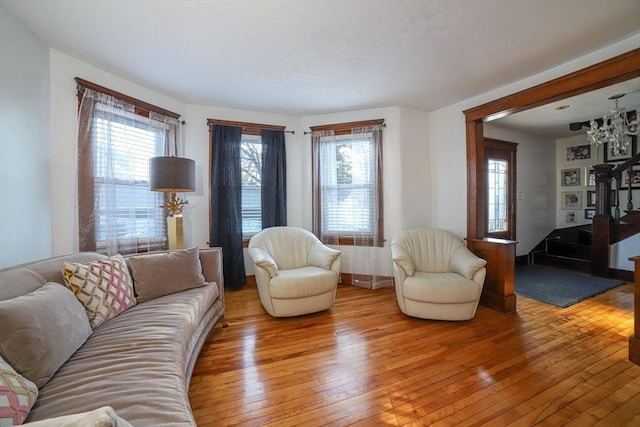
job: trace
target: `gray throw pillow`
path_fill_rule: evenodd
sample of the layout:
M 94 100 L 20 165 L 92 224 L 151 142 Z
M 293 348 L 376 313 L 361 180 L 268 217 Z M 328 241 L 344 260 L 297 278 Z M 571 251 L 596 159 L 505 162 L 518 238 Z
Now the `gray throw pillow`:
M 131 269 L 138 303 L 165 295 L 205 285 L 205 279 L 202 273 L 202 268 L 199 257 L 199 251 L 197 247 L 187 249 L 171 251 L 154 254 L 148 254 L 130 257 L 128 261 Z
M 0 355 L 19 373 L 36 384 L 39 389 L 50 379 L 64 362 L 81 346 L 92 333 L 84 308 L 71 291 L 61 284 L 49 283 L 30 293 L 0 302 Z

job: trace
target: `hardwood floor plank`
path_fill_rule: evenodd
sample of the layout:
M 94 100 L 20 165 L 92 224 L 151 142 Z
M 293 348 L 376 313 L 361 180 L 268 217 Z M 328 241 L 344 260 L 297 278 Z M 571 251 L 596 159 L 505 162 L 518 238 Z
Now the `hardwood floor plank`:
M 262 309 L 256 287 L 226 292 L 226 320 L 230 327 L 216 330 L 206 343 L 195 365 L 189 396 L 199 426 L 241 425 L 246 426 L 329 425 L 333 426 L 464 425 L 587 425 L 636 422 L 640 412 L 640 368 L 627 360 L 627 340 L 633 329 L 633 288 L 625 285 L 562 310 L 527 298 L 518 298 L 517 313 L 503 314 L 481 306 L 473 320 L 462 322 L 444 322 L 409 318 L 399 311 L 393 289 L 372 290 L 340 285 L 335 305 L 329 311 L 293 318 L 273 319 Z

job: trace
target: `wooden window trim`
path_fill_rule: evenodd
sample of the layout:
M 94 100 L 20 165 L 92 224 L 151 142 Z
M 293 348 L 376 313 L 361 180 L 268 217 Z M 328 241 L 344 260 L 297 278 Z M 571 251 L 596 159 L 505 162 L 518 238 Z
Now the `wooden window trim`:
M 153 112 L 171 117 L 177 119 L 181 118 L 181 115 L 154 105 L 129 96 L 105 87 L 80 78 L 76 76 L 75 80 L 80 89 L 78 92 L 78 108 L 79 108 L 84 91 L 81 89 L 90 89 L 113 97 L 117 99 L 128 103 L 134 105 L 135 111 L 134 109 L 135 114 L 148 118 L 151 112 Z
M 355 245 L 359 246 L 384 247 L 384 222 L 383 179 L 382 175 L 383 167 L 383 159 L 381 154 L 379 161 L 377 174 L 378 188 L 378 220 L 377 225 L 378 233 L 378 239 L 368 238 L 359 238 L 339 237 L 337 245 L 351 246 Z M 322 131 L 333 131 L 336 136 L 351 134 L 353 129 L 380 125 L 384 126 L 384 119 L 375 119 L 372 120 L 349 122 L 316 126 L 310 126 L 311 132 Z M 312 173 L 312 211 L 315 212 L 319 207 L 319 184 L 316 176 Z M 319 214 L 314 224 L 314 231 L 320 230 L 321 218 Z M 316 161 L 315 157 L 312 161 Z
M 216 124 L 220 125 L 240 127 L 243 129 L 242 133 L 246 135 L 251 135 L 260 136 L 263 129 L 272 130 L 276 130 L 285 131 L 286 126 L 273 125 L 261 124 L 245 122 L 233 121 L 214 119 L 207 119 L 207 124 L 210 129 L 210 135 L 211 133 L 211 126 Z

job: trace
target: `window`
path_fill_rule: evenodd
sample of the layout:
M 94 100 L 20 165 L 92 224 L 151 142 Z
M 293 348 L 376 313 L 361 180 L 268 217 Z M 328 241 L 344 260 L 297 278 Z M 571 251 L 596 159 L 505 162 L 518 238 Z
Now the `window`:
M 366 122 L 358 122 L 324 126 L 311 128 L 313 133 L 313 167 L 314 232 L 326 243 L 346 245 L 351 244 L 362 246 L 382 246 L 383 239 L 382 220 L 382 161 L 381 157 L 382 137 L 382 120 Z
M 78 176 L 79 248 L 109 254 L 142 252 L 166 248 L 166 213 L 159 206 L 163 203 L 164 193 L 151 192 L 149 188 L 149 158 L 165 154 L 165 142 L 170 127 L 166 120 L 157 120 L 159 115 L 147 111 L 146 116 L 151 114 L 154 118 L 144 117 L 132 104 L 105 93 L 83 87 L 80 93 L 78 156 L 79 165 Z
M 211 241 L 216 241 L 223 233 L 220 227 L 225 223 L 225 233 L 232 229 L 234 234 L 242 229 L 242 239 L 246 247 L 251 237 L 266 227 L 286 224 L 286 155 L 285 151 L 284 126 L 269 125 L 213 119 L 208 119 L 210 130 L 212 177 L 212 206 Z M 224 217 L 227 221 L 220 221 L 217 217 Z M 238 187 L 241 191 L 236 194 Z M 233 225 L 229 222 L 232 217 Z
M 252 236 L 262 230 L 261 195 L 262 171 L 262 142 L 260 136 L 243 134 L 241 142 L 242 193 L 242 221 L 243 239 L 247 240 Z

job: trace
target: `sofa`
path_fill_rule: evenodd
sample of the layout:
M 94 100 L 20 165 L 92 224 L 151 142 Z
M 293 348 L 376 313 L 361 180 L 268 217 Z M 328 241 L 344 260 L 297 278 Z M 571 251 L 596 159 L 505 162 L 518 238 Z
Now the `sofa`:
M 0 379 L 10 384 L 0 385 L 0 393 L 13 387 L 18 392 L 12 395 L 15 413 L 0 404 L 0 425 L 11 425 L 11 420 L 37 426 L 70 425 L 94 425 L 135 426 L 196 426 L 188 398 L 190 377 L 199 352 L 215 324 L 224 322 L 224 286 L 222 274 L 222 251 L 218 248 L 187 249 L 120 257 L 85 252 L 51 258 L 0 270 Z

